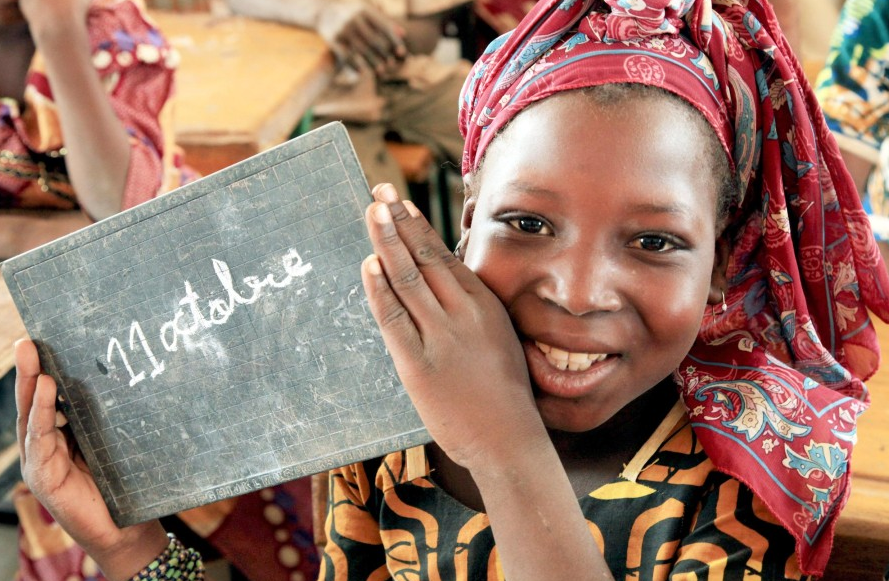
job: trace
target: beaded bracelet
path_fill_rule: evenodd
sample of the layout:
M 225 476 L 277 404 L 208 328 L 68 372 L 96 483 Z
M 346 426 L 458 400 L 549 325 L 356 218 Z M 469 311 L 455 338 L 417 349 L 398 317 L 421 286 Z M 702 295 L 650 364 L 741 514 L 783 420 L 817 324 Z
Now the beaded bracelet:
M 172 533 L 168 533 L 169 543 L 165 550 L 152 562 L 129 580 L 132 581 L 143 581 L 173 579 L 180 581 L 204 581 L 204 568 L 200 553 L 190 548 L 186 548 Z

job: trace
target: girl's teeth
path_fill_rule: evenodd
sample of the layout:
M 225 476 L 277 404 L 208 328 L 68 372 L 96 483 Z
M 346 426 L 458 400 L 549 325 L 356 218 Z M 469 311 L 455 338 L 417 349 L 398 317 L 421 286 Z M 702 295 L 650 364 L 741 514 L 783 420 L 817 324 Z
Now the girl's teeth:
M 569 362 L 580 363 L 589 360 L 589 355 L 585 353 L 570 353 L 568 357 Z
M 548 358 L 550 358 L 556 361 L 568 361 L 569 357 L 569 353 L 560 349 L 553 347 L 552 346 L 547 354 Z
M 537 346 L 545 355 L 547 360 L 555 367 L 561 370 L 581 371 L 585 371 L 590 368 L 592 364 L 603 360 L 608 356 L 604 354 L 571 353 L 536 341 Z
M 593 361 L 585 357 L 582 361 L 571 361 L 569 358 L 568 370 L 575 371 L 586 371 L 592 365 Z

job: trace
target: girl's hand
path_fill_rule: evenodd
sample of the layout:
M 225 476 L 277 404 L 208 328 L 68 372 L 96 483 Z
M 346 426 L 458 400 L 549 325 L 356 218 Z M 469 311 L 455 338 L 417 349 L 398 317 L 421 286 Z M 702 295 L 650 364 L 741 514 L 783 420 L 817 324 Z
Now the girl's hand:
M 109 579 L 128 579 L 153 560 L 165 549 L 168 540 L 160 523 L 153 521 L 122 529 L 115 525 L 82 456 L 70 438 L 56 426 L 56 384 L 52 378 L 41 373 L 37 350 L 32 342 L 24 340 L 15 344 L 16 376 L 17 432 L 24 480 L 34 495 L 81 547 L 92 556 Z
M 452 460 L 471 470 L 509 462 L 533 445 L 551 445 L 533 398 L 523 351 L 502 303 L 469 268 L 457 260 L 412 203 L 399 201 L 393 187 L 387 184 L 374 189 L 375 202 L 367 209 L 366 221 L 375 252 L 362 265 L 362 275 L 370 306 L 401 379 L 430 434 Z

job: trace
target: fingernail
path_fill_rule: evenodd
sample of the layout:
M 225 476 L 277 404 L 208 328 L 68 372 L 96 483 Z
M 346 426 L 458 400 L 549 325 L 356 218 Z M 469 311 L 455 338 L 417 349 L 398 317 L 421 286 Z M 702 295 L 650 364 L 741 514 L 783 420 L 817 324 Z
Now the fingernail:
M 421 216 L 421 212 L 419 210 L 412 201 L 407 200 L 403 202 L 403 204 L 407 210 L 410 215 L 415 218 Z
M 393 203 L 398 201 L 398 195 L 393 185 L 388 183 L 379 184 L 377 192 L 381 201 L 388 203 Z
M 382 274 L 382 271 L 378 256 L 374 254 L 372 254 L 365 259 L 367 269 L 369 273 L 375 276 L 378 276 Z
M 390 211 L 387 205 L 383 203 L 379 203 L 374 210 L 374 216 L 377 222 L 383 224 L 392 222 L 392 216 Z

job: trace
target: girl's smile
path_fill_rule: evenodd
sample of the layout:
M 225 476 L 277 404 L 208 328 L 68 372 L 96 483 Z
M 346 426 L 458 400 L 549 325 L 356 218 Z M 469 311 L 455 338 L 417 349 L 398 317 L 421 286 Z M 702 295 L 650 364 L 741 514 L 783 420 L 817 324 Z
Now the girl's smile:
M 608 353 L 569 352 L 536 340 L 535 345 L 540 351 L 544 353 L 547 360 L 552 365 L 560 370 L 581 371 L 586 371 L 594 364 L 601 363 L 608 357 Z
M 582 397 L 585 393 L 594 389 L 597 382 L 606 376 L 617 363 L 619 355 L 612 353 L 599 353 L 569 352 L 543 343 L 524 341 L 523 344 L 531 378 L 535 386 L 546 386 L 548 392 L 556 397 L 571 398 Z
M 550 98 L 524 110 L 494 142 L 476 180 L 478 188 L 466 203 L 463 228 L 469 228 L 464 261 L 504 303 L 522 343 L 539 410 L 548 428 L 575 432 L 593 430 L 675 370 L 695 340 L 707 305 L 723 280 L 717 266 L 717 183 L 708 169 L 711 129 L 688 108 L 662 95 L 632 100 L 617 107 L 598 104 L 592 96 L 574 91 Z

